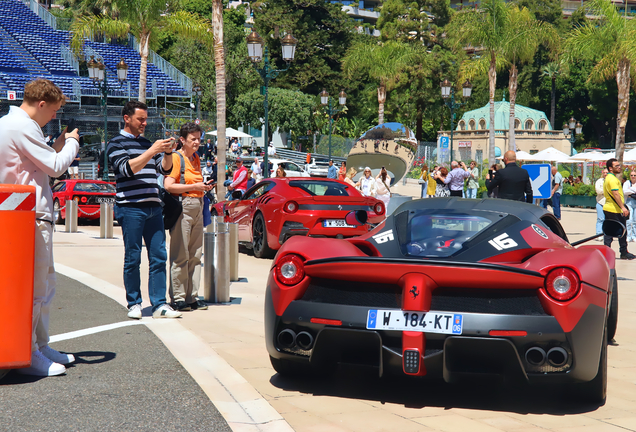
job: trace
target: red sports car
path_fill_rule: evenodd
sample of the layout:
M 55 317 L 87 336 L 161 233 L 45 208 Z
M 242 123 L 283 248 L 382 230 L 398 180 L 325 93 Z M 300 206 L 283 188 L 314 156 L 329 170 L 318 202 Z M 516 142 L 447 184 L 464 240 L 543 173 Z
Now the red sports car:
M 371 226 L 367 224 L 353 225 L 345 221 L 346 215 L 351 212 L 366 212 L 367 223 L 375 225 L 385 219 L 385 208 L 382 201 L 370 197 L 366 197 L 353 187 L 337 180 L 316 178 L 268 178 L 248 189 L 241 199 L 216 203 L 212 210 L 212 215 L 224 215 L 227 222 L 237 223 L 239 228 L 239 242 L 254 250 L 255 257 L 272 257 L 285 241 L 294 236 L 327 237 L 345 238 L 358 236 L 367 233 Z
M 399 206 L 388 218 L 369 233 L 349 239 L 294 238 L 284 244 L 277 254 L 268 279 L 265 303 L 266 344 L 274 369 L 282 374 L 309 373 L 340 362 L 376 367 L 381 375 L 386 371 L 415 376 L 439 377 L 450 383 L 466 378 L 497 376 L 532 384 L 558 384 L 571 389 L 574 396 L 601 404 L 605 400 L 607 380 L 607 345 L 616 332 L 618 313 L 618 293 L 614 251 L 600 244 L 574 247 L 599 235 L 570 244 L 558 220 L 539 206 L 500 199 L 470 200 L 454 198 L 416 200 Z M 623 225 L 607 220 L 603 230 L 613 237 L 624 235 Z
M 106 202 L 115 203 L 116 187 L 111 183 L 100 180 L 72 180 L 68 179 L 57 182 L 52 188 L 54 203 L 54 219 L 56 223 L 63 223 L 66 216 L 66 202 L 69 200 L 75 200 L 78 204 L 78 218 L 82 218 L 92 220 L 100 218 L 100 204 Z

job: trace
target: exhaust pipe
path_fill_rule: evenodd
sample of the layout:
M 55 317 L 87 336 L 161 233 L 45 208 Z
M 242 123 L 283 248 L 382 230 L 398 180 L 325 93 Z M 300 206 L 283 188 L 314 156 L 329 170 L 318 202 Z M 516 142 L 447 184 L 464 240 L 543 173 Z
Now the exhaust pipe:
M 283 329 L 278 335 L 277 340 L 279 345 L 283 348 L 292 348 L 296 343 L 296 334 L 293 330 L 289 329 Z
M 536 366 L 541 366 L 545 361 L 546 357 L 546 353 L 542 348 L 536 347 L 531 347 L 526 351 L 525 356 L 526 361 L 531 365 Z
M 553 347 L 548 351 L 547 355 L 547 359 L 550 365 L 556 367 L 560 367 L 567 363 L 568 358 L 568 354 L 563 348 L 559 347 Z
M 314 339 L 312 335 L 308 332 L 304 331 L 298 333 L 296 337 L 296 342 L 298 346 L 299 347 L 304 350 L 309 350 L 313 347 Z

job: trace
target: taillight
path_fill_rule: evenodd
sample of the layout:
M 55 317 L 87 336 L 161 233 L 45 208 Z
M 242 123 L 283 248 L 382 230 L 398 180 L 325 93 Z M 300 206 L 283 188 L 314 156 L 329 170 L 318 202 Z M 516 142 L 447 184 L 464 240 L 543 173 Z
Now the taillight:
M 303 260 L 297 255 L 290 254 L 283 257 L 279 260 L 276 266 L 276 275 L 278 280 L 285 285 L 294 285 L 300 282 L 305 277 Z
M 88 201 L 87 197 L 83 196 L 85 197 L 81 197 L 80 201 L 83 203 L 86 203 Z
M 575 297 L 579 290 L 580 286 L 580 280 L 577 274 L 572 270 L 568 268 L 558 268 L 551 271 L 547 276 L 545 280 L 545 287 L 549 295 L 556 300 L 561 301 L 566 301 Z
M 79 196 L 74 196 L 73 199 L 74 201 L 79 202 L 79 198 L 80 200 Z
M 298 203 L 297 203 L 294 201 L 288 201 L 284 206 L 283 208 L 285 212 L 292 214 L 298 211 L 299 207 Z
M 378 215 L 380 215 L 384 214 L 385 210 L 384 204 L 381 202 L 377 202 L 374 206 L 374 212 Z

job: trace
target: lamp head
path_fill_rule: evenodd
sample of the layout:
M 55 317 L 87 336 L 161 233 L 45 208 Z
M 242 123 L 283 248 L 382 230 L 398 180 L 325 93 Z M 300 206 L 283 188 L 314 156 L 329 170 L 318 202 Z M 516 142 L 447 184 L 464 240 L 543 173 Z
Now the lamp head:
M 261 61 L 263 56 L 263 40 L 260 36 L 256 31 L 252 31 L 246 38 L 248 50 L 248 55 L 252 61 L 252 62 L 257 63 Z
M 294 58 L 297 41 L 292 35 L 288 33 L 281 41 L 282 49 L 282 54 L 283 60 L 287 62 L 291 62 Z
M 118 63 L 116 67 L 117 69 L 117 74 L 119 81 L 124 81 L 127 79 L 128 67 L 124 59 L 125 58 L 121 58 L 119 63 Z
M 451 83 L 446 79 L 441 83 L 441 88 L 442 96 L 445 100 L 446 99 L 450 96 L 451 87 Z
M 323 88 L 322 92 L 320 94 L 321 104 L 323 105 L 327 105 L 329 96 L 328 92 Z
M 462 85 L 463 91 L 463 97 L 466 98 L 470 98 L 472 91 L 472 84 L 468 81 L 470 80 L 466 80 L 464 84 Z

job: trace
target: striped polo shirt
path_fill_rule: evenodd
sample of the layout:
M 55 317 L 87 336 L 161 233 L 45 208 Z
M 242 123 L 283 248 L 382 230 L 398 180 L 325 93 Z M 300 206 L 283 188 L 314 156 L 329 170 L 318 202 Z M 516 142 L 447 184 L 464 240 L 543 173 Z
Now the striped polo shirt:
M 161 206 L 161 200 L 159 195 L 158 174 L 168 175 L 171 171 L 165 171 L 162 165 L 163 153 L 156 154 L 138 173 L 133 173 L 128 161 L 140 156 L 152 146 L 152 142 L 142 136 L 136 137 L 122 129 L 119 135 L 115 136 L 109 143 L 107 150 L 109 164 L 112 168 L 116 176 L 116 205 L 142 207 Z

